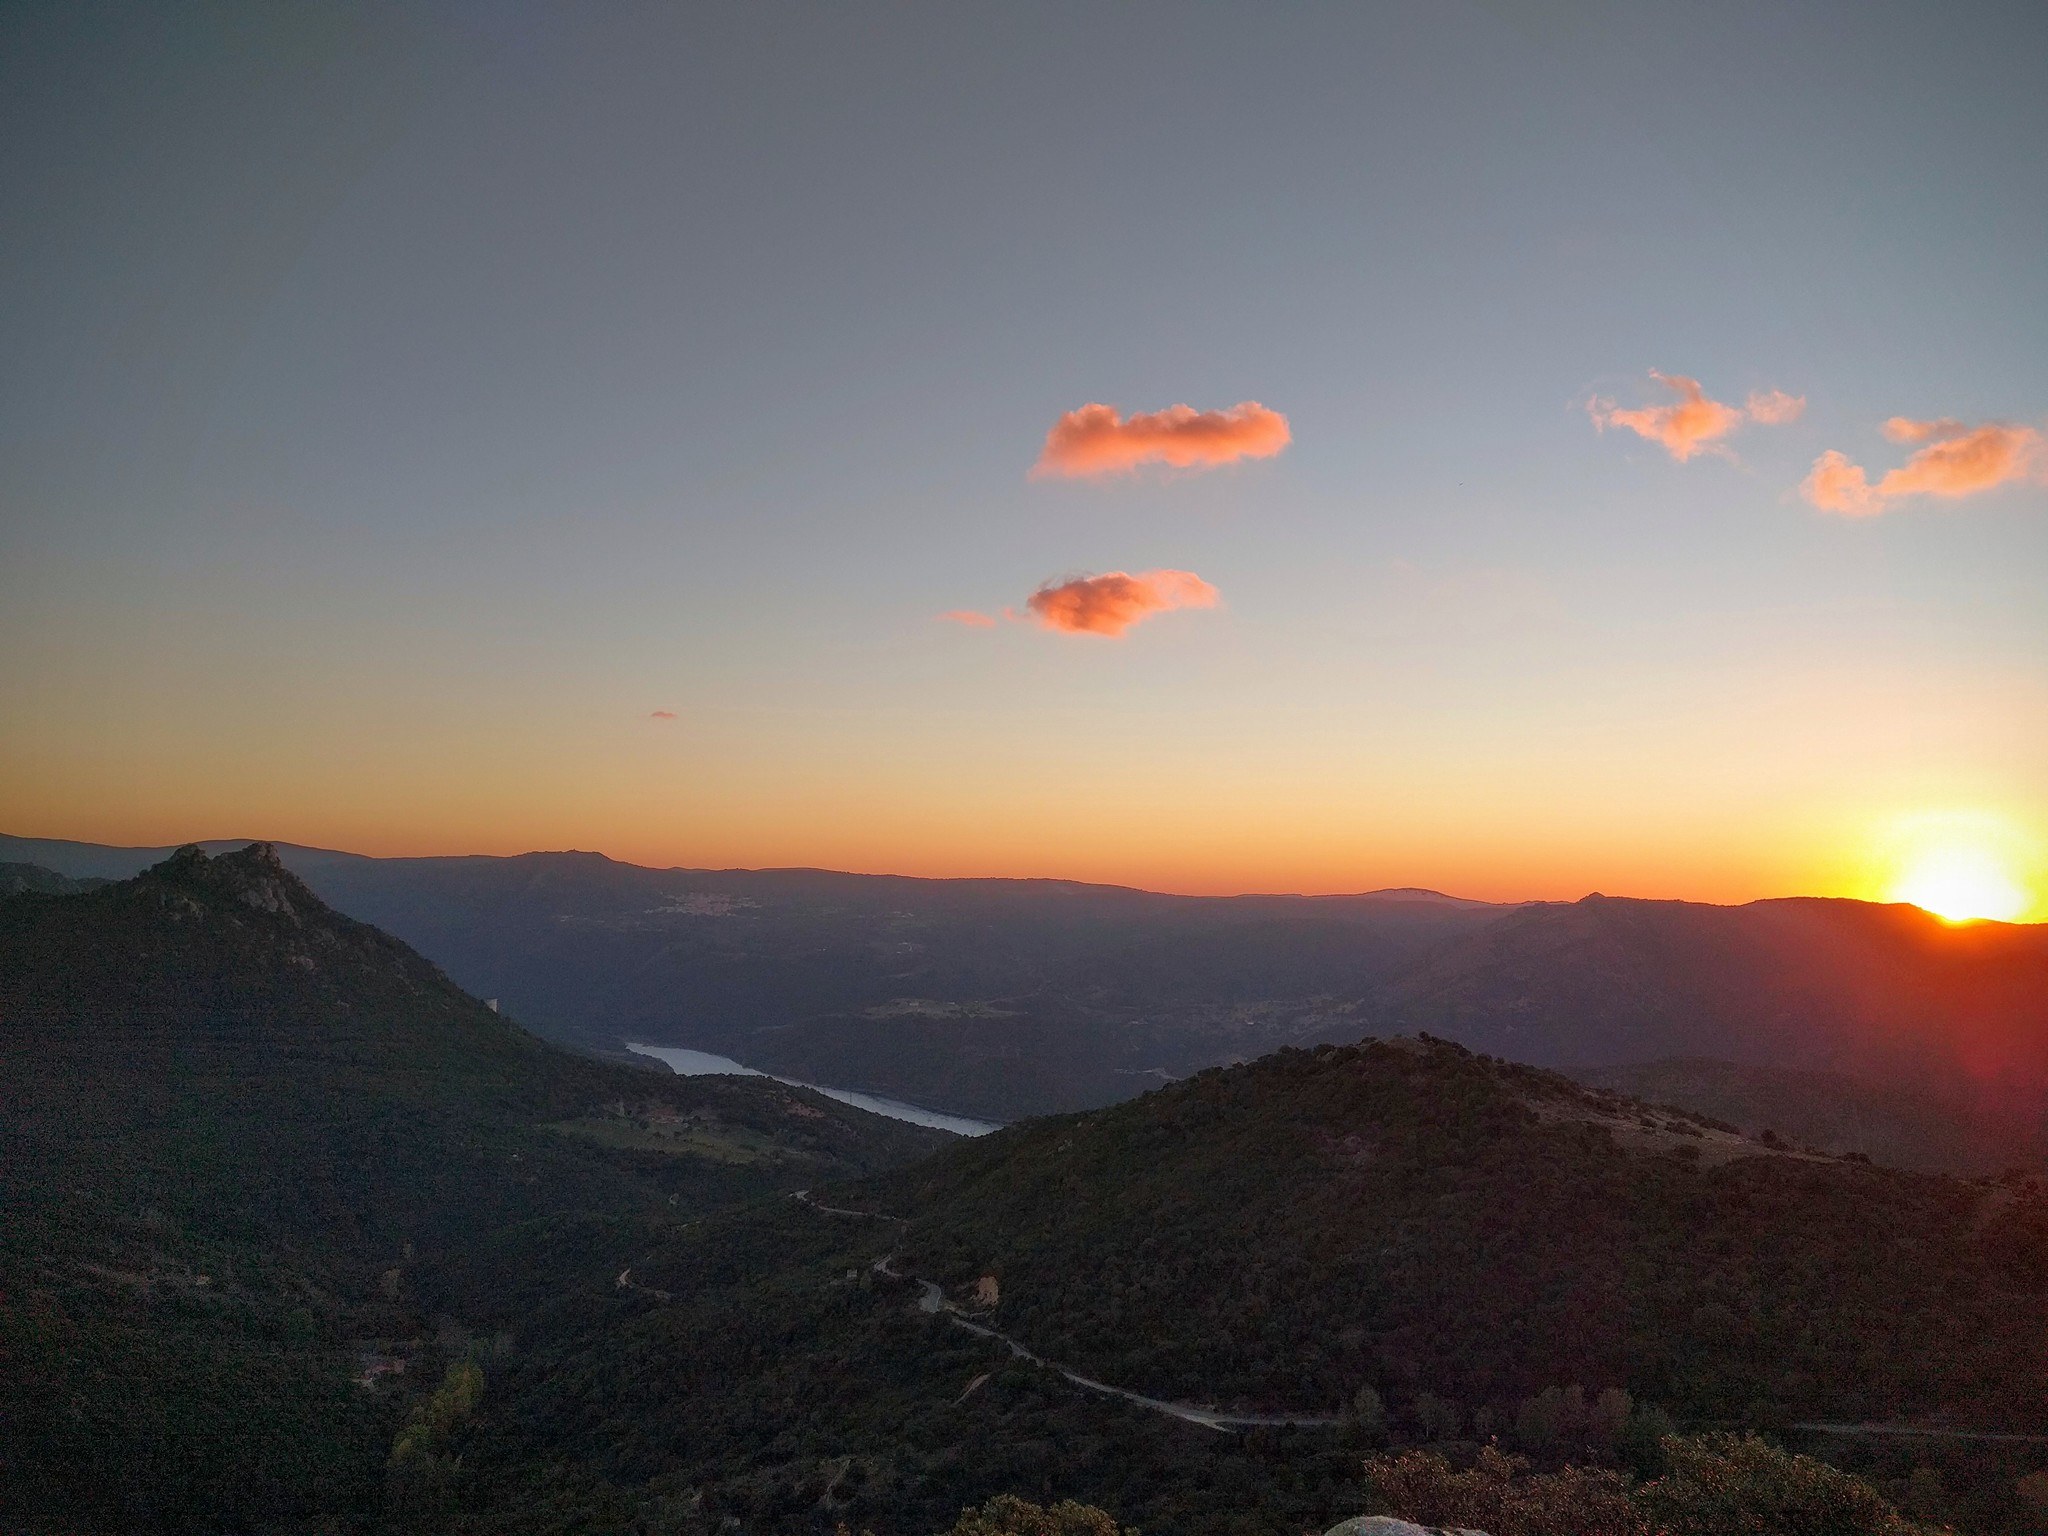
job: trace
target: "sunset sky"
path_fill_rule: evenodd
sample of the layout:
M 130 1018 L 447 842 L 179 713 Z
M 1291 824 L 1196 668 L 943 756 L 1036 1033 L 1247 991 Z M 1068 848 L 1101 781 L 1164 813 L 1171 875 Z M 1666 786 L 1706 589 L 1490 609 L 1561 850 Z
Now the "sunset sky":
M 1203 892 L 1432 886 L 1480 897 L 1893 895 L 1928 859 L 1982 863 L 2035 920 L 2048 914 L 2048 7 L 1448 3 L 1365 6 L 15 6 L 0 22 L 0 832 L 133 843 L 257 835 L 389 855 L 585 847 L 644 863 L 1072 877 Z

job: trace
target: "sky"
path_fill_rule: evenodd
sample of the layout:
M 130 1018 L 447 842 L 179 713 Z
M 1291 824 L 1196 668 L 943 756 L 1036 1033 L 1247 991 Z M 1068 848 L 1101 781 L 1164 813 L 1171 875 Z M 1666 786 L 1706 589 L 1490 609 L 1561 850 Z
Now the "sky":
M 1889 896 L 1942 859 L 2006 883 L 2005 915 L 2048 919 L 2048 91 L 2048 9 L 1997 5 L 1440 3 L 1358 5 L 8 6 L 0 25 L 0 831 L 136 844 L 255 835 L 387 855 L 588 847 L 640 863 L 1069 877 L 1201 892 L 1430 886 L 1490 898 Z

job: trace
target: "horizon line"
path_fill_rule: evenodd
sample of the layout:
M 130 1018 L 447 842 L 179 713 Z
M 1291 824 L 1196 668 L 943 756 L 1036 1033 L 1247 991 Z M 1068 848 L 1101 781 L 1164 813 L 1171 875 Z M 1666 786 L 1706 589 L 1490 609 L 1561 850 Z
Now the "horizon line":
M 1419 900 L 1501 909 L 1579 905 L 1596 899 L 1678 904 L 1731 910 L 1776 901 L 1843 901 L 1872 906 L 1910 908 L 1948 926 L 2045 926 L 2024 920 L 1970 919 L 1958 924 L 1912 902 L 1798 892 L 1754 897 L 1743 901 L 1719 902 L 1689 897 L 1622 895 L 1596 889 L 1577 897 L 1534 897 L 1497 900 L 1459 895 L 1435 887 L 1409 884 L 1320 892 L 1272 890 L 1183 891 L 1057 875 L 919 875 L 887 870 L 844 869 L 823 865 L 729 865 L 647 864 L 619 858 L 596 848 L 530 848 L 511 853 L 372 854 L 279 838 L 193 838 L 174 843 L 124 844 L 63 837 L 40 837 L 0 831 L 0 842 L 61 844 L 115 853 L 167 855 L 186 846 L 232 845 L 236 849 L 263 844 L 344 859 L 383 862 L 580 856 L 653 873 L 709 875 L 809 874 L 936 883 L 991 883 L 1063 885 L 1190 901 L 1295 900 L 1307 902 L 1398 898 L 1408 894 Z

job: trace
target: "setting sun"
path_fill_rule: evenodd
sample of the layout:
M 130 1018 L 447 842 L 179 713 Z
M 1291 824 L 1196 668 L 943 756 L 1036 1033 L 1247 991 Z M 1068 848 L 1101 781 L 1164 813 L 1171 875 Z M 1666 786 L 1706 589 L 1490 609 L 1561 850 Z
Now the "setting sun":
M 1933 849 L 1917 858 L 1892 887 L 1891 899 L 1916 905 L 1951 923 L 1990 919 L 2010 922 L 2027 909 L 2031 899 L 2001 858 L 1983 847 L 1960 845 Z

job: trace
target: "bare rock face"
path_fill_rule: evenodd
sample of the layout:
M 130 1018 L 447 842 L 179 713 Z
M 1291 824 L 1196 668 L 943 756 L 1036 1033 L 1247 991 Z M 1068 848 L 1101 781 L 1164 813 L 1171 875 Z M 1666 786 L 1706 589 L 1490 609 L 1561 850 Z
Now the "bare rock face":
M 1391 1516 L 1356 1516 L 1327 1531 L 1326 1536 L 1486 1536 L 1486 1533 L 1460 1528 L 1451 1529 L 1423 1527 Z
M 242 900 L 252 907 L 297 921 L 303 920 L 293 895 L 305 893 L 302 884 L 285 869 L 271 843 L 253 843 L 238 854 L 224 855 L 212 862 L 216 877 Z
M 147 873 L 163 883 L 236 899 L 258 910 L 280 916 L 296 923 L 303 921 L 305 912 L 318 906 L 317 899 L 284 867 L 270 843 L 253 843 L 241 851 L 210 858 L 198 845 L 185 845 Z

